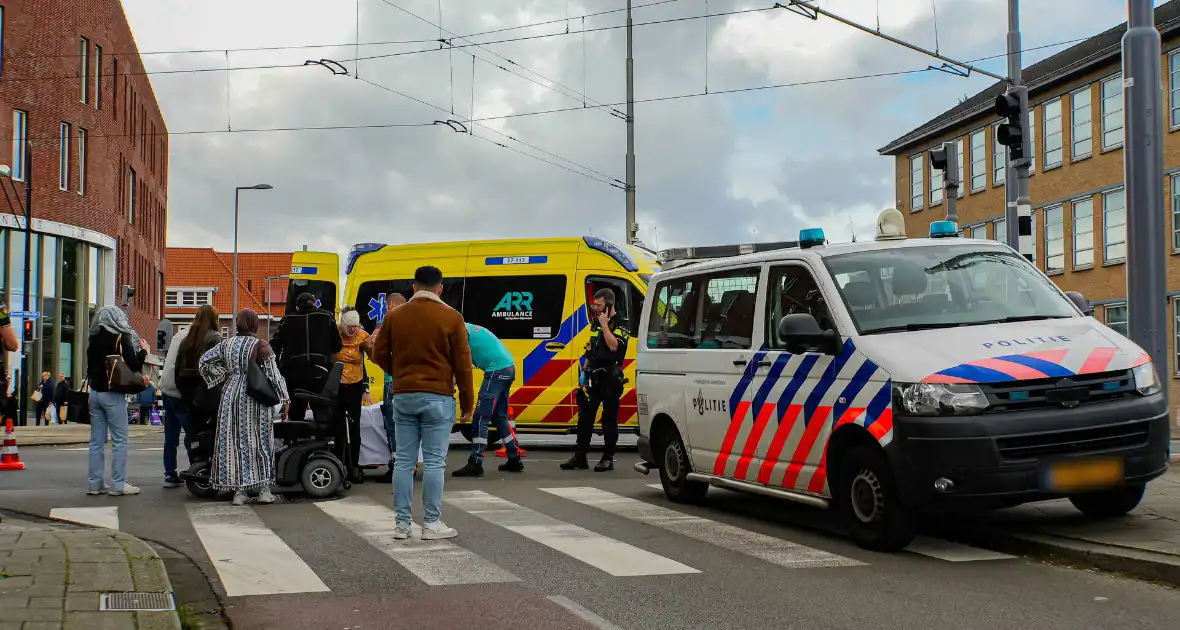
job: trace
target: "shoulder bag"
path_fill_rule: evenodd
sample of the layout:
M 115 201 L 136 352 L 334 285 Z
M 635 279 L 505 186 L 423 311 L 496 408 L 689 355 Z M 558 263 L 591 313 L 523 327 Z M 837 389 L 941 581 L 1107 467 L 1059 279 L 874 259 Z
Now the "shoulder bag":
M 257 403 L 266 407 L 274 407 L 280 403 L 280 399 L 273 385 L 267 377 L 256 357 L 252 357 L 248 362 L 246 394 Z
M 124 359 L 121 352 L 121 333 L 115 341 L 115 352 L 106 356 L 105 362 L 108 390 L 121 393 L 132 394 L 137 394 L 147 388 L 143 376 L 140 372 L 131 370 Z

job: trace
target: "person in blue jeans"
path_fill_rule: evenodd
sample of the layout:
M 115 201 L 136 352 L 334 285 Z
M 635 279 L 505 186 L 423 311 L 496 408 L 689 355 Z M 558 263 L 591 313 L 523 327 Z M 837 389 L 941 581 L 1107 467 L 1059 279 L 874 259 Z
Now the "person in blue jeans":
M 449 439 L 456 415 L 454 392 L 457 385 L 459 396 L 459 411 L 465 420 L 470 419 L 474 408 L 471 353 L 462 316 L 442 299 L 442 273 L 434 266 L 418 268 L 414 278 L 414 294 L 411 300 L 388 315 L 377 336 L 371 359 L 383 370 L 392 375 L 392 398 L 397 450 L 394 478 L 395 539 L 407 539 L 412 535 L 411 516 L 416 455 L 420 447 L 423 454 L 423 541 L 457 537 L 458 532 L 441 521 L 441 508 Z
M 510 389 L 515 377 L 515 360 L 510 351 L 491 331 L 483 327 L 466 323 L 473 365 L 484 373 L 484 379 L 478 394 L 472 429 L 472 443 L 471 454 L 466 465 L 451 474 L 455 477 L 483 477 L 483 458 L 486 447 L 489 423 L 493 422 L 507 453 L 508 461 L 497 468 L 501 471 L 518 473 L 524 470 L 517 445 L 508 424 L 508 410 Z
M 184 446 L 191 465 L 191 446 L 192 432 L 188 422 L 190 409 L 183 398 L 176 381 L 176 365 L 180 347 L 190 329 L 186 328 L 174 336 L 169 344 L 160 377 L 159 387 L 163 404 L 164 415 L 163 419 L 165 442 L 163 455 L 164 477 L 164 486 L 169 489 L 184 485 L 177 473 L 177 456 L 176 452 L 180 442 L 180 432 L 184 430 Z
M 378 479 L 381 483 L 392 483 L 397 450 L 396 443 L 396 432 L 393 413 L 392 390 L 392 377 L 389 372 L 385 372 L 381 410 L 390 450 L 390 458 L 387 473 Z M 386 312 L 381 325 L 385 325 L 385 321 L 393 310 L 406 303 L 405 297 L 399 293 L 393 292 L 386 297 Z
M 127 394 L 137 394 L 141 389 L 133 391 L 115 391 L 108 388 L 107 356 L 119 355 L 133 373 L 142 370 L 148 347 L 130 326 L 125 313 L 116 306 L 103 306 L 95 315 L 91 325 L 87 349 L 87 377 L 90 385 L 89 402 L 91 425 L 89 448 L 88 495 L 109 494 L 113 496 L 137 495 L 141 489 L 126 482 L 126 472 L 128 441 L 128 429 Z M 112 484 L 109 489 L 104 486 L 105 443 L 109 432 L 112 445 Z M 144 376 L 143 387 L 147 387 L 148 379 Z

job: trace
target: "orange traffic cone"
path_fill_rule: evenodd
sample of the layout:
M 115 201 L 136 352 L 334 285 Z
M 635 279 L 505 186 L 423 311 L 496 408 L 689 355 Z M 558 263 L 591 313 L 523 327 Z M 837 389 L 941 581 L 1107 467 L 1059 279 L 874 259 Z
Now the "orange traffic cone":
M 514 420 L 510 418 L 508 424 L 511 436 L 516 443 L 519 454 L 519 456 L 523 458 L 527 452 L 520 444 L 515 433 Z M 496 451 L 496 457 L 504 458 L 507 457 L 506 447 L 502 446 Z M 510 415 L 514 416 L 513 410 L 510 409 Z
M 15 470 L 24 470 L 25 466 L 20 460 L 18 449 L 14 433 L 12 419 L 7 419 L 5 423 L 5 435 L 2 448 L 0 448 L 0 471 Z

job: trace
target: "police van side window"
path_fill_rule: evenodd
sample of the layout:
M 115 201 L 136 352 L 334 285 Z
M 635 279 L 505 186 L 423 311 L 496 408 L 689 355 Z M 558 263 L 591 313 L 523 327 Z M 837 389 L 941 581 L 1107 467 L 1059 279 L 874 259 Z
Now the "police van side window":
M 700 307 L 704 321 L 698 333 L 698 349 L 751 349 L 754 328 L 756 300 L 760 268 L 747 268 L 710 274 L 704 286 L 704 302 Z
M 567 277 L 563 275 L 537 275 L 530 276 L 468 277 L 466 283 L 462 313 L 468 323 L 486 328 L 502 340 L 519 339 L 553 339 L 559 334 L 565 304 Z
M 800 265 L 772 267 L 770 272 L 765 325 L 766 347 L 783 350 L 786 346 L 777 336 L 778 324 L 785 315 L 804 313 L 814 316 L 823 330 L 836 328 L 821 290 L 809 269 Z M 866 279 L 854 277 L 844 278 L 837 277 L 837 281 L 842 283 L 846 296 L 861 289 L 868 294 L 866 299 L 871 300 L 873 289 Z M 856 283 L 862 282 L 863 286 Z
M 699 342 L 698 330 L 701 323 L 699 307 L 702 298 L 701 279 L 696 277 L 670 279 L 660 283 L 652 293 L 654 300 L 647 333 L 647 347 L 659 349 L 678 349 L 695 348 Z
M 399 280 L 390 280 L 370 281 L 362 283 L 358 289 L 355 307 L 360 315 L 361 325 L 371 335 L 384 319 L 388 295 L 392 293 L 401 293 L 408 301 L 413 295 L 413 279 L 401 279 Z M 462 312 L 464 285 L 464 278 L 444 278 L 442 300 L 458 311 Z

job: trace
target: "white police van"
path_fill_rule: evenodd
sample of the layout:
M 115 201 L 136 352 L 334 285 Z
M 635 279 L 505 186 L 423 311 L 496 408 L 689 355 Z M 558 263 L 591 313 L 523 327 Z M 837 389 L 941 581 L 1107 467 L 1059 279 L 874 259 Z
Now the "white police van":
M 1155 369 L 1142 348 L 1093 319 L 1081 294 L 1065 294 L 1013 249 L 992 241 L 958 238 L 952 221 L 933 222 L 929 238 L 907 240 L 900 212 L 888 209 L 879 217 L 876 241 L 827 245 L 821 229 L 803 230 L 797 247 L 704 261 L 656 274 L 650 284 L 639 330 L 647 335 L 637 352 L 640 473 L 657 469 L 667 496 L 677 502 L 700 502 L 710 486 L 759 493 L 841 510 L 854 539 L 864 548 L 897 551 L 912 541 L 920 513 L 929 508 L 996 507 L 1067 496 L 1080 511 L 1095 518 L 1122 515 L 1140 503 L 1146 483 L 1167 470 L 1170 419 Z

